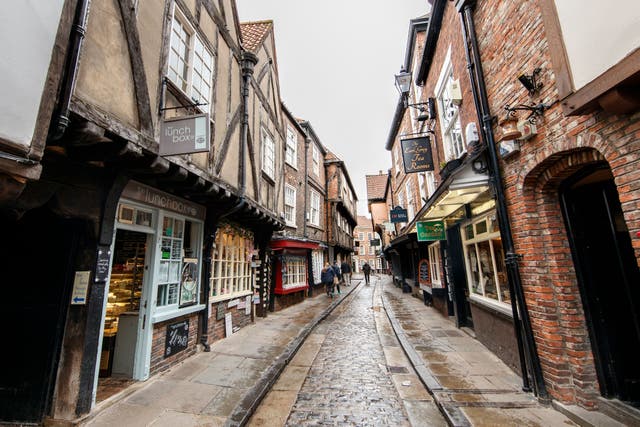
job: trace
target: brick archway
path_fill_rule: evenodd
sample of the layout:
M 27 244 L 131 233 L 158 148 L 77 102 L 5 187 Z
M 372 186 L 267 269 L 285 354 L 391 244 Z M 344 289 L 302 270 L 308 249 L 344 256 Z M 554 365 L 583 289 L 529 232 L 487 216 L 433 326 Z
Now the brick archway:
M 521 194 L 523 205 L 514 228 L 514 240 L 519 253 L 527 253 L 521 262 L 522 281 L 547 386 L 552 397 L 566 403 L 577 403 L 586 407 L 593 407 L 600 393 L 590 341 L 569 243 L 560 205 L 558 190 L 562 182 L 583 168 L 606 162 L 606 157 L 594 148 L 573 145 L 562 151 L 550 152 L 532 168 L 525 168 L 521 178 Z

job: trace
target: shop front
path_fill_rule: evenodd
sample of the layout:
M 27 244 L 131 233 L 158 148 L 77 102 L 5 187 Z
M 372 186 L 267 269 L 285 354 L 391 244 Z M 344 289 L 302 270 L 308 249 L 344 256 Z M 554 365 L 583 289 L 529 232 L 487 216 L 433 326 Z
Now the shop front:
M 200 274 L 202 266 L 202 249 L 205 208 L 194 203 L 131 180 L 125 188 L 119 200 L 115 222 L 113 243 L 110 251 L 108 287 L 104 304 L 98 365 L 99 369 L 98 385 L 110 378 L 145 380 L 153 373 L 167 368 L 195 352 L 198 335 L 198 313 L 206 307 L 200 303 Z
M 271 240 L 270 246 L 274 253 L 274 266 L 275 278 L 273 296 L 273 310 L 278 311 L 285 308 L 303 301 L 308 294 L 308 291 L 314 280 L 313 269 L 313 253 L 319 249 L 318 243 L 301 240 L 289 239 Z

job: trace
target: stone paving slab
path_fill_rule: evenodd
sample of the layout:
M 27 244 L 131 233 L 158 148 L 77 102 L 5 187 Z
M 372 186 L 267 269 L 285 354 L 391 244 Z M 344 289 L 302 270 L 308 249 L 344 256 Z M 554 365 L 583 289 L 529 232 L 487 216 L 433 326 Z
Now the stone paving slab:
M 383 303 L 396 335 L 423 382 L 431 392 L 440 411 L 445 414 L 450 425 L 463 427 L 506 426 L 573 426 L 577 425 L 564 415 L 550 407 L 539 403 L 533 394 L 521 392 L 522 383 L 520 378 L 507 366 L 476 339 L 455 328 L 452 322 L 430 307 L 425 306 L 422 301 L 407 294 L 387 280 L 384 284 Z

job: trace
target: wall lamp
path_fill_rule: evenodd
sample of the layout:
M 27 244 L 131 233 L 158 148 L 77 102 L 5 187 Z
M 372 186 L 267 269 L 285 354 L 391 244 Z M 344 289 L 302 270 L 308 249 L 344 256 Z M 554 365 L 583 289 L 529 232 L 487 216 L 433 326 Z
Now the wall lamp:
M 519 74 L 518 79 L 523 86 L 527 89 L 530 95 L 532 95 L 539 91 L 543 86 L 542 82 L 538 82 L 538 76 L 542 70 L 541 68 L 535 68 L 531 74 Z
M 416 120 L 423 121 L 435 118 L 435 102 L 433 98 L 428 98 L 427 102 L 413 103 L 409 103 L 409 94 L 412 78 L 411 73 L 405 70 L 402 66 L 399 73 L 395 75 L 395 85 L 402 97 L 404 106 L 405 108 L 410 107 L 418 109 L 421 113 Z

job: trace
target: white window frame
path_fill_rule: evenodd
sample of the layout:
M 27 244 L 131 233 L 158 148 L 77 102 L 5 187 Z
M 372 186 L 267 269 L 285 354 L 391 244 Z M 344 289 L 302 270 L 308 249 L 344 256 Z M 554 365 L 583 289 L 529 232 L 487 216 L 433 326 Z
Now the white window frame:
M 312 253 L 312 259 L 313 281 L 314 284 L 321 282 L 321 271 L 324 266 L 324 255 L 323 251 L 319 250 L 313 250 Z
M 294 227 L 296 226 L 296 205 L 297 189 L 293 186 L 285 183 L 285 195 L 284 199 L 285 213 L 285 220 L 287 225 Z
M 320 213 L 321 213 L 320 209 L 321 201 L 320 194 L 315 191 L 310 189 L 310 200 L 309 215 L 308 222 L 312 225 L 319 227 L 320 225 Z
M 394 153 L 395 173 L 397 176 L 400 172 L 401 170 L 401 156 L 400 154 L 401 150 L 400 146 L 400 142 L 398 142 L 395 148 Z
M 460 120 L 459 107 L 452 102 L 449 90 L 453 79 L 453 69 L 451 61 L 451 45 L 448 52 L 435 88 L 435 92 L 439 123 L 447 161 L 456 159 L 466 152 L 466 148 Z
M 319 150 L 316 145 L 313 145 L 312 150 L 312 170 L 314 174 L 318 177 L 320 176 L 320 154 Z
M 174 11 L 171 24 L 171 31 L 167 69 L 167 76 L 187 97 L 197 103 L 210 105 L 214 78 L 214 56 L 178 7 L 174 5 Z M 179 53 L 177 47 L 184 51 Z M 181 66 L 176 68 L 174 62 Z
M 440 267 L 441 263 L 440 250 L 440 242 L 436 242 L 428 246 L 429 266 L 431 281 L 432 285 L 436 285 L 441 286 L 441 272 Z
M 511 302 L 503 300 L 503 292 L 508 294 L 509 290 L 503 248 L 499 253 L 495 243 L 501 240 L 500 234 L 495 211 L 492 211 L 463 224 L 460 228 L 469 293 L 470 298 L 497 308 L 506 314 L 511 316 Z M 479 245 L 488 242 L 489 254 L 484 254 L 490 257 L 490 265 L 477 260 L 482 257 Z M 488 295 L 487 290 L 488 283 L 492 283 L 495 289 L 495 297 Z M 493 271 L 493 275 L 485 273 L 484 268 Z M 469 231 L 473 233 L 472 237 L 468 236 Z M 477 284 L 474 277 L 478 278 Z M 475 270 L 473 265 L 475 260 Z
M 407 200 L 407 216 L 409 221 L 411 221 L 415 215 L 415 206 L 413 194 L 412 189 L 412 184 L 411 179 L 408 179 L 405 183 L 405 189 Z
M 287 124 L 286 150 L 285 160 L 287 164 L 297 169 L 297 133 L 294 128 Z
M 276 160 L 275 157 L 275 142 L 269 133 L 264 128 L 262 131 L 262 170 L 266 175 L 272 179 L 275 179 Z
M 282 257 L 283 268 L 282 275 L 282 289 L 286 290 L 303 287 L 307 285 L 307 265 L 305 257 L 301 256 L 286 255 Z
M 216 235 L 216 243 L 212 253 L 210 287 L 210 302 L 221 301 L 248 295 L 253 293 L 253 276 L 251 266 L 251 258 L 254 248 L 253 237 L 245 234 L 230 226 L 221 226 Z

